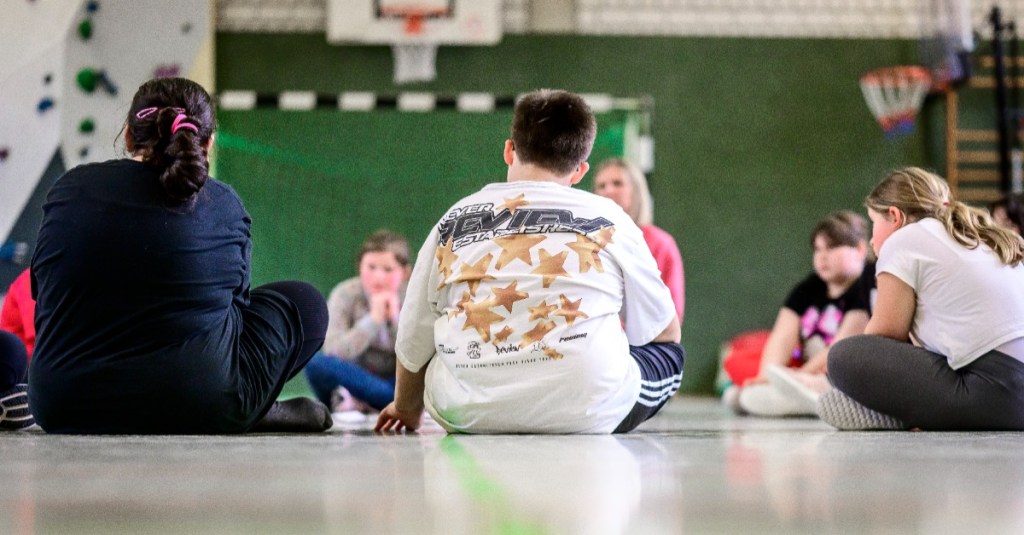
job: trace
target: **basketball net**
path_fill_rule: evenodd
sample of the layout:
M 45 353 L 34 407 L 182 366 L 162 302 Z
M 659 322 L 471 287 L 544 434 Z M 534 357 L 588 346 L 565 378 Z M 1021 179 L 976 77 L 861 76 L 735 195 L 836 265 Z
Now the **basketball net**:
M 437 75 L 435 66 L 437 47 L 437 43 L 408 43 L 404 44 L 393 44 L 392 48 L 394 65 L 393 80 L 395 84 L 400 84 L 414 82 L 427 82 L 434 81 Z
M 860 85 L 867 105 L 889 139 L 907 135 L 914 131 L 914 121 L 923 102 L 931 87 L 932 79 L 927 69 L 919 66 L 895 66 L 877 69 L 864 74 L 860 79 Z
M 407 37 L 415 39 L 411 42 L 392 44 L 394 67 L 393 80 L 395 84 L 399 84 L 415 82 L 428 82 L 436 80 L 436 61 L 437 43 L 426 41 L 426 29 L 425 22 L 427 18 L 449 15 L 449 10 L 445 8 L 436 8 L 412 6 L 397 6 L 380 10 L 383 15 L 403 17 L 405 21 L 402 32 Z

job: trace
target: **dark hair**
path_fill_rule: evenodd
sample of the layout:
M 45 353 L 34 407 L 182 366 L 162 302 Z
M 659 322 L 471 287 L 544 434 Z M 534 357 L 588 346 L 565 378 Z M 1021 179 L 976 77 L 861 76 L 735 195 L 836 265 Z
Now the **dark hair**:
M 365 239 L 361 247 L 356 261 L 360 263 L 364 255 L 371 252 L 389 252 L 393 254 L 397 262 L 403 267 L 408 267 L 410 264 L 410 251 L 406 238 L 400 234 L 386 229 L 382 229 L 374 232 Z
M 868 234 L 867 223 L 864 217 L 852 211 L 842 210 L 830 214 L 816 224 L 811 233 L 810 238 L 812 248 L 815 240 L 820 234 L 824 236 L 828 243 L 829 247 L 846 246 L 856 247 L 866 243 Z
M 126 121 L 126 147 L 133 155 L 142 156 L 144 163 L 162 169 L 160 180 L 166 193 L 173 201 L 184 202 L 192 199 L 204 185 L 208 177 L 208 160 L 207 147 L 211 136 L 215 129 L 215 118 L 210 96 L 198 83 L 182 78 L 158 78 L 146 82 L 141 85 L 133 98 Z M 171 130 L 177 120 L 177 129 Z
M 522 96 L 516 104 L 511 129 L 511 138 L 516 154 L 521 161 L 539 166 L 562 175 L 570 173 L 589 157 L 597 131 L 596 120 L 590 108 L 581 96 L 562 90 L 541 89 Z

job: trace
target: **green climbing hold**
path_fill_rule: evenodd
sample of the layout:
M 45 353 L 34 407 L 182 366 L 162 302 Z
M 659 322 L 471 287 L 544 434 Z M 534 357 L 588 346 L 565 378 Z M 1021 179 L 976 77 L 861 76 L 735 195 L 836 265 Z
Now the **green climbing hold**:
M 78 32 L 82 40 L 88 40 L 92 37 L 93 29 L 91 19 L 85 19 L 79 24 L 78 28 Z

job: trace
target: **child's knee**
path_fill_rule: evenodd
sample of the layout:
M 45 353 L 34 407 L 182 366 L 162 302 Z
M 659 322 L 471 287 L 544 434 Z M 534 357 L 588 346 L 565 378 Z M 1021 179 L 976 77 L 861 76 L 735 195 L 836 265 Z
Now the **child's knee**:
M 840 340 L 833 344 L 829 350 L 826 365 L 829 376 L 833 381 L 839 378 L 845 377 L 858 366 L 858 356 L 862 354 L 867 344 L 869 344 L 872 337 L 868 335 L 856 335 Z

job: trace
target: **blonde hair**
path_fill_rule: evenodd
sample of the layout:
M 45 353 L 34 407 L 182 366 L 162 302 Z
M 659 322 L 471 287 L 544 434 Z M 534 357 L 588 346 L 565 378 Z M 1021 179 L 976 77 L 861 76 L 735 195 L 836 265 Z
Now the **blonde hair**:
M 1024 261 L 1024 240 L 1011 230 L 998 226 L 987 212 L 951 199 L 949 188 L 945 180 L 935 174 L 916 167 L 907 167 L 892 171 L 871 191 L 864 204 L 867 208 L 881 214 L 887 213 L 890 207 L 896 207 L 911 222 L 930 217 L 942 222 L 949 235 L 958 243 L 969 249 L 974 249 L 983 243 L 993 250 L 1005 265 L 1016 265 Z
M 638 226 L 653 225 L 653 202 L 645 175 L 638 166 L 623 158 L 612 158 L 603 161 L 598 168 L 595 177 L 604 170 L 613 167 L 621 169 L 627 177 L 632 188 L 631 203 L 627 213 Z

